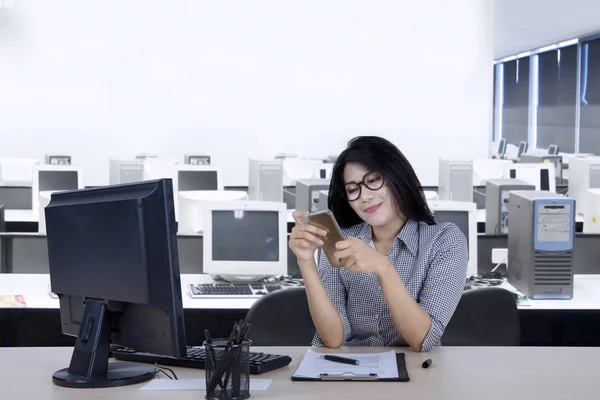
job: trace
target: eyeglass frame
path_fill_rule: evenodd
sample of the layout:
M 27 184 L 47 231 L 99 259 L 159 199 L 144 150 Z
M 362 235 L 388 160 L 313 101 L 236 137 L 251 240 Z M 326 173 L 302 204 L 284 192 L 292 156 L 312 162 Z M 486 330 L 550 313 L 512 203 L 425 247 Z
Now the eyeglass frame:
M 362 192 L 362 186 L 366 187 L 372 191 L 377 191 L 381 189 L 385 184 L 385 180 L 381 174 L 377 171 L 371 171 L 364 175 L 362 180 L 360 182 L 356 182 L 352 181 L 344 184 L 344 189 L 343 194 L 347 201 L 352 202 L 360 199 Z M 379 174 L 381 181 L 381 185 L 375 189 L 371 187 L 366 183 L 366 178 L 373 174 Z M 358 194 L 355 199 L 350 199 L 345 186 L 352 184 L 358 186 Z

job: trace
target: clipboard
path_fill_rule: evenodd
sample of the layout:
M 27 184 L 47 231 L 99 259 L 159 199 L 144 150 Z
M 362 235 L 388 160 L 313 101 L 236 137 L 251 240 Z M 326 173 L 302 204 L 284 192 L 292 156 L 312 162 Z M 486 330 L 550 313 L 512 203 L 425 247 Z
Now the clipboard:
M 321 374 L 319 378 L 313 378 L 300 376 L 292 375 L 291 380 L 296 381 L 319 381 L 323 382 L 330 381 L 340 381 L 383 382 L 387 381 L 400 382 L 407 382 L 410 380 L 408 372 L 406 368 L 405 353 L 396 353 L 396 362 L 398 370 L 398 378 L 378 378 L 376 373 L 371 373 L 367 375 L 359 375 L 351 373 L 335 374 Z

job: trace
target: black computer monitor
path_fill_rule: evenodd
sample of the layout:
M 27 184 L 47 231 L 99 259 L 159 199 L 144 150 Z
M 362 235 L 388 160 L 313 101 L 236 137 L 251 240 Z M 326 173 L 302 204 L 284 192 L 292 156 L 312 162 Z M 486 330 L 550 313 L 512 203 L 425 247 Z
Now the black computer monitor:
M 527 152 L 528 146 L 527 142 L 523 141 L 522 141 L 519 143 L 518 152 L 517 158 L 521 157 L 521 155 Z
M 59 296 L 62 332 L 77 337 L 69 367 L 56 372 L 52 381 L 59 386 L 84 388 L 121 386 L 141 382 L 152 378 L 156 372 L 153 366 L 134 363 L 108 362 L 110 342 L 142 351 L 178 357 L 186 356 L 186 348 L 172 184 L 171 178 L 151 181 L 55 193 L 45 210 L 51 289 Z
M 551 155 L 558 155 L 558 145 L 550 145 L 548 149 L 548 154 Z
M 506 138 L 502 138 L 501 140 L 500 138 L 498 149 L 498 157 L 500 158 L 504 158 L 506 152 L 507 142 Z

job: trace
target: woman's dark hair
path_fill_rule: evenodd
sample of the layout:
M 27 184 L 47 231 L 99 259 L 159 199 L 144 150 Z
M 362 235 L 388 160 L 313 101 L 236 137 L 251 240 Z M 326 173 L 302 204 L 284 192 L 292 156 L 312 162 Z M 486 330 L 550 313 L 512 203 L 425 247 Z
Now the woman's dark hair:
M 363 222 L 349 204 L 345 194 L 344 172 L 345 166 L 349 163 L 358 163 L 365 167 L 371 172 L 377 172 L 381 174 L 389 188 L 395 201 L 396 208 L 408 219 L 425 222 L 431 225 L 435 223 L 433 216 L 428 206 L 419 180 L 411 165 L 402 153 L 394 144 L 383 138 L 375 136 L 359 136 L 349 141 L 346 149 L 340 154 L 333 167 L 328 200 L 328 206 L 341 228 L 347 228 Z

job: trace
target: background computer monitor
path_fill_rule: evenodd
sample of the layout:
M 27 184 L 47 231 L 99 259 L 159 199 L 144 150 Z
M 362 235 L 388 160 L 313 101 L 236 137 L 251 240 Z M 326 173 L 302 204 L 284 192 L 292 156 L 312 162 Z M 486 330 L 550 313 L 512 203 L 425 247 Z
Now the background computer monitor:
M 527 142 L 523 141 L 520 141 L 519 144 L 517 158 L 521 156 L 522 154 L 527 152 L 528 146 Z
M 550 145 L 548 149 L 548 154 L 551 155 L 558 155 L 558 145 Z
M 154 180 L 167 178 L 173 180 L 174 178 L 174 168 L 177 164 L 177 160 L 165 158 L 159 158 L 154 157 L 150 158 L 143 159 L 143 180 Z
M 211 158 L 209 155 L 201 153 L 187 153 L 185 154 L 184 155 L 184 164 L 197 165 L 210 165 L 211 163 Z
M 451 201 L 433 200 L 428 202 L 429 207 L 434 214 L 434 218 L 437 223 L 444 222 L 451 222 L 457 225 L 459 229 L 463 232 L 467 240 L 469 257 L 467 273 L 467 277 L 477 274 L 477 210 L 476 203 Z
M 144 181 L 143 164 L 143 160 L 120 160 L 111 158 L 109 161 L 109 181 L 111 185 L 122 184 Z
M 34 166 L 39 164 L 38 159 L 20 158 L 2 157 L 0 160 L 0 184 L 7 186 L 31 187 L 32 183 L 33 169 Z
M 175 166 L 175 178 L 173 182 L 175 192 L 184 191 L 213 190 L 223 190 L 223 178 L 220 168 L 208 165 L 190 165 L 180 164 Z
M 39 218 L 39 200 L 40 192 L 45 191 L 70 190 L 80 189 L 84 187 L 84 180 L 82 168 L 69 165 L 35 165 L 33 169 L 32 192 L 32 210 L 35 216 Z
M 600 188 L 600 157 L 572 157 L 569 163 L 568 195 L 576 200 L 576 212 L 579 214 L 585 213 L 589 196 L 589 189 L 595 189 Z
M 71 165 L 72 163 L 71 159 L 72 160 L 71 156 L 65 154 L 59 153 L 47 153 L 49 154 L 45 154 L 45 164 L 50 165 Z
M 548 163 L 514 163 L 508 166 L 507 165 L 503 178 L 506 179 L 519 179 L 536 186 L 536 190 L 547 191 L 554 193 L 556 193 L 556 172 L 554 164 Z
M 491 179 L 499 179 L 503 177 L 507 167 L 514 165 L 513 160 L 495 159 L 475 159 L 473 162 L 473 186 L 485 186 L 487 181 Z
M 218 275 L 229 281 L 255 281 L 270 276 L 286 275 L 287 271 L 287 208 L 284 202 L 233 201 L 229 202 L 209 202 L 203 204 L 203 221 L 204 225 L 203 242 L 203 271 L 209 274 Z
M 502 158 L 504 157 L 506 152 L 507 142 L 506 138 L 501 138 L 503 139 L 500 139 L 498 147 L 498 155 L 497 153 L 498 158 Z
M 172 193 L 172 183 L 166 179 L 132 184 L 54 193 L 45 212 L 46 219 L 51 291 L 59 296 L 62 332 L 77 337 L 70 367 L 54 373 L 53 380 L 56 385 L 72 387 L 107 387 L 137 383 L 154 377 L 154 366 L 132 364 L 108 363 L 109 347 L 110 342 L 153 353 L 181 357 L 185 355 L 185 336 L 177 242 Z

